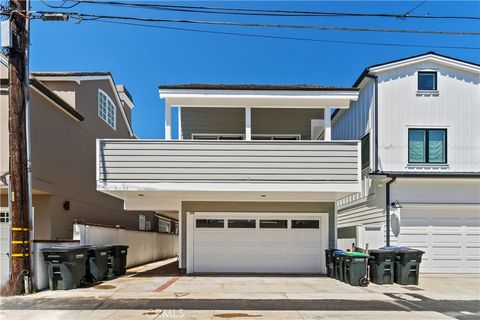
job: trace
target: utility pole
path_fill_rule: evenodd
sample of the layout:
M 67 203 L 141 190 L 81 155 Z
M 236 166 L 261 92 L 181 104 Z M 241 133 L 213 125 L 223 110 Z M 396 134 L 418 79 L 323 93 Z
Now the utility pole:
M 29 117 L 28 102 L 28 85 L 29 81 L 28 66 L 29 27 L 28 14 L 29 5 L 28 0 L 9 0 L 8 9 L 11 13 L 10 19 L 11 23 L 12 45 L 9 51 L 9 148 L 10 193 L 11 205 L 10 217 L 11 221 L 11 277 L 7 287 L 7 295 L 17 295 L 30 291 L 31 268 L 30 261 L 30 235 L 31 227 L 30 222 L 31 198 L 29 178 L 30 174 L 30 165 L 28 155 L 29 132 L 28 127 Z

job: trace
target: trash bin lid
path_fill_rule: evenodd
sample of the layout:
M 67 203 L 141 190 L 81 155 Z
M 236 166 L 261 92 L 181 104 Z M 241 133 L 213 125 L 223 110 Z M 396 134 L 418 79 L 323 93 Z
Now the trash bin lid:
M 367 254 L 362 253 L 358 252 L 346 252 L 343 254 L 347 256 L 360 257 L 369 257 L 369 255 Z
M 346 253 L 344 252 L 346 251 L 341 250 L 337 250 L 332 253 L 339 255 Z

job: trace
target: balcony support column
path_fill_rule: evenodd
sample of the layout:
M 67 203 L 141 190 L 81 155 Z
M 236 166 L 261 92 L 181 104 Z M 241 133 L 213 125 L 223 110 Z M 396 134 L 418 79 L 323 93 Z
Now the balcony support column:
M 327 141 L 331 141 L 331 107 L 328 107 L 324 108 L 324 140 Z
M 172 128 L 171 124 L 172 120 L 171 109 L 171 105 L 167 103 L 167 100 L 165 103 L 165 117 L 164 115 L 165 121 L 165 140 L 171 140 L 172 136 Z
M 245 107 L 245 140 L 250 141 L 251 139 L 251 107 Z
M 181 106 L 179 106 L 177 107 L 178 111 L 178 140 L 183 140 L 183 135 L 181 119 Z

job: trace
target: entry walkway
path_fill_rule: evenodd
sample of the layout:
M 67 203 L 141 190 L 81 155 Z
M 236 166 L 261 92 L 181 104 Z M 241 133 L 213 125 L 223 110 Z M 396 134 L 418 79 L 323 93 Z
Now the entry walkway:
M 480 278 L 476 276 L 457 277 L 422 275 L 420 286 L 378 285 L 371 284 L 367 288 L 353 287 L 326 277 L 311 276 L 247 275 L 182 275 L 177 272 L 175 260 L 171 259 L 131 269 L 122 277 L 86 288 L 66 291 L 45 291 L 29 296 L 1 299 L 0 318 L 5 319 L 94 319 L 166 319 L 171 318 L 202 319 L 206 318 L 219 319 L 225 318 L 314 319 L 342 318 L 355 319 L 397 319 L 408 317 L 418 319 L 478 318 L 480 314 Z

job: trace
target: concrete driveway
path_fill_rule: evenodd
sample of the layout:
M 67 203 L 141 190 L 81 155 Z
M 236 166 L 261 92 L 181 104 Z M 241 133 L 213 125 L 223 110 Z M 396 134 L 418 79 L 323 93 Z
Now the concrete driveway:
M 173 259 L 129 269 L 125 276 L 90 287 L 66 291 L 45 291 L 29 296 L 2 299 L 0 315 L 10 319 L 86 319 L 159 319 L 166 318 L 202 319 L 243 318 L 322 319 L 335 318 L 358 319 L 404 319 L 409 316 L 418 319 L 478 319 L 480 315 L 480 276 L 444 276 L 422 275 L 420 286 L 378 285 L 371 284 L 367 288 L 353 287 L 326 277 L 309 276 L 197 275 L 179 275 Z

